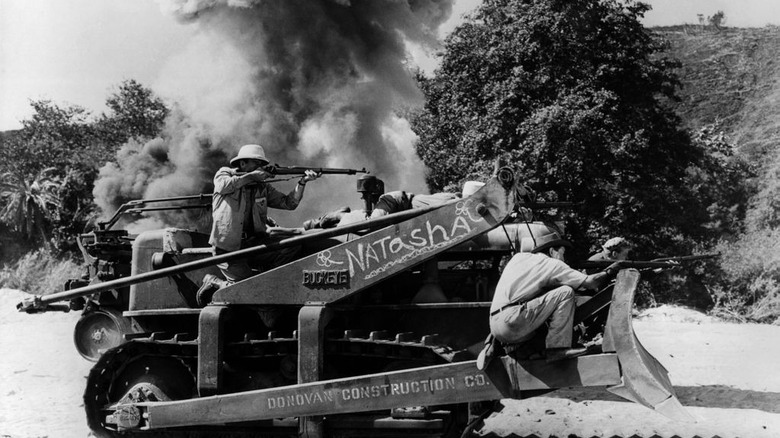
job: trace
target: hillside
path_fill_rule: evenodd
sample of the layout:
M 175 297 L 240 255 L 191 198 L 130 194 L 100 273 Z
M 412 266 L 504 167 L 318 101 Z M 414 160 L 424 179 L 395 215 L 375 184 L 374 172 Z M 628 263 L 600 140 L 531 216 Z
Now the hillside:
M 682 87 L 679 93 L 681 99 L 676 108 L 686 125 L 693 130 L 708 124 L 718 123 L 721 130 L 728 135 L 741 153 L 756 161 L 775 148 L 780 138 L 780 69 L 776 56 L 780 49 L 780 27 L 748 28 L 724 28 L 718 29 L 689 25 L 652 29 L 670 42 L 669 55 L 681 61 L 682 66 L 679 71 Z

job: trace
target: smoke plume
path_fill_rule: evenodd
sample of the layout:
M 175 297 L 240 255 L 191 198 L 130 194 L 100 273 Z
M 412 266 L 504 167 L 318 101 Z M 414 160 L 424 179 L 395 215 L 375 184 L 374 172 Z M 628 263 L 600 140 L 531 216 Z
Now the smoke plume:
M 190 195 L 206 191 L 215 171 L 229 161 L 244 143 L 262 143 L 272 164 L 364 168 L 385 181 L 386 189 L 424 192 L 424 167 L 414 152 L 415 134 L 396 110 L 421 104 L 421 95 L 407 65 L 407 42 L 433 50 L 438 44 L 436 29 L 450 16 L 453 0 L 173 0 L 163 3 L 164 10 L 199 30 L 186 51 L 170 62 L 153 88 L 157 93 L 176 102 L 161 139 L 144 144 L 129 142 L 119 152 L 116 163 L 103 168 L 94 192 L 101 209 L 108 215 L 121 203 L 131 199 Z M 281 220 L 283 226 L 299 226 L 302 220 L 344 205 L 361 206 L 355 187 L 355 176 L 325 176 L 310 185 L 292 223 Z M 279 183 L 276 187 L 285 192 L 292 188 L 292 183 Z

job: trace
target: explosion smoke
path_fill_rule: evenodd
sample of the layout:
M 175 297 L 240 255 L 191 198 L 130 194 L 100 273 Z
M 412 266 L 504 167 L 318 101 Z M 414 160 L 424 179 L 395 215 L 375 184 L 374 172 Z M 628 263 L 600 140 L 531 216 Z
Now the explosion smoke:
M 395 110 L 421 103 L 421 95 L 406 64 L 406 41 L 430 48 L 437 47 L 436 29 L 450 16 L 453 0 L 296 0 L 274 1 L 248 0 L 172 0 L 163 4 L 165 10 L 199 28 L 187 51 L 170 63 L 154 89 L 178 103 L 166 123 L 164 137 L 143 145 L 127 143 L 118 154 L 118 165 L 109 164 L 103 170 L 94 190 L 96 200 L 107 215 L 127 199 L 187 195 L 204 191 L 217 168 L 226 164 L 242 144 L 260 142 L 273 164 L 365 168 L 384 180 L 388 190 L 424 191 L 424 167 L 414 152 L 415 135 Z M 360 206 L 353 179 L 333 175 L 311 184 L 295 216 L 304 219 L 343 205 Z M 289 188 L 279 183 L 280 191 Z

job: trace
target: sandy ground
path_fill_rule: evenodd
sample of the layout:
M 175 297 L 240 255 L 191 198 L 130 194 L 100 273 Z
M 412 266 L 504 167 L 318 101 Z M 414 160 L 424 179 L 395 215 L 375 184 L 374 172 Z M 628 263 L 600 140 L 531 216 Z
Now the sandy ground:
M 708 437 L 779 438 L 780 432 L 780 326 L 724 323 L 686 309 L 663 306 L 647 312 L 634 320 L 634 329 L 640 341 L 668 371 L 680 401 L 698 422 L 694 423 L 677 422 L 635 403 L 626 402 L 602 389 L 560 390 L 546 396 L 523 400 L 502 400 L 503 409 L 489 416 L 484 422 L 483 432 L 501 436 L 534 434 L 539 437 L 614 437 Z
M 695 312 L 662 306 L 635 319 L 635 330 L 642 343 L 668 370 L 684 406 L 699 422 L 690 424 L 674 422 L 642 406 L 622 401 L 603 390 L 564 390 L 525 400 L 503 400 L 501 409 L 485 419 L 481 433 L 504 436 L 534 434 L 541 437 L 577 435 L 583 437 L 639 436 L 644 437 L 743 437 L 747 438 L 780 437 L 780 326 L 721 323 Z M 15 305 L 24 295 L 17 291 L 0 289 L 0 437 L 26 438 L 30 437 L 83 438 L 90 436 L 83 411 L 82 397 L 86 376 L 92 364 L 79 356 L 72 342 L 72 330 L 80 314 L 51 313 L 39 315 L 27 315 L 16 312 Z
M 0 437 L 19 437 L 82 438 L 90 435 L 83 408 L 82 397 L 87 375 L 92 365 L 78 354 L 73 343 L 72 332 L 80 312 L 27 315 L 16 311 L 15 306 L 27 294 L 0 288 Z

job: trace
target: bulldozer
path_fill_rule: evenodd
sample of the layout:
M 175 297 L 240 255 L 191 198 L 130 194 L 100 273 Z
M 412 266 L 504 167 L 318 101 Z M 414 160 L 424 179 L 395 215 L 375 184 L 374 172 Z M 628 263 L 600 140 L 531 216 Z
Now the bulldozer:
M 676 397 L 666 370 L 641 344 L 633 332 L 631 316 L 634 294 L 642 273 L 636 269 L 624 269 L 574 317 L 581 334 L 600 339 L 600 347 L 589 354 L 556 362 L 504 352 L 480 368 L 476 363 L 487 335 L 490 301 L 505 258 L 532 246 L 533 239 L 555 225 L 525 220 L 525 211 L 539 206 L 512 168 L 502 168 L 473 194 L 437 205 L 404 211 L 332 228 L 307 230 L 275 242 L 214 256 L 205 234 L 186 229 L 169 228 L 132 235 L 112 228 L 118 215 L 80 238 L 90 273 L 69 282 L 64 292 L 32 297 L 18 305 L 19 311 L 40 312 L 70 308 L 84 311 L 73 336 L 79 353 L 95 363 L 87 379 L 84 401 L 88 425 L 98 437 L 201 436 L 431 436 L 446 437 L 467 435 L 493 401 L 505 398 L 525 398 L 568 387 L 599 387 L 679 421 L 692 420 Z M 216 264 L 291 247 L 300 248 L 297 259 L 218 289 L 205 306 L 197 302 L 196 293 L 205 275 L 219 275 Z M 160 209 L 147 201 L 132 204 L 122 212 Z M 164 201 L 194 200 L 197 206 L 203 195 Z

